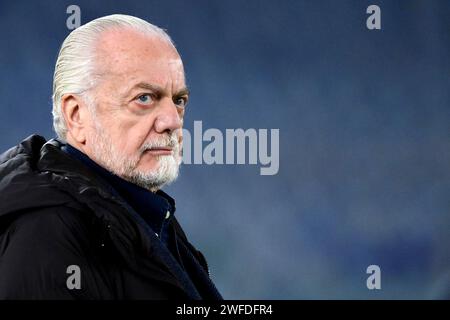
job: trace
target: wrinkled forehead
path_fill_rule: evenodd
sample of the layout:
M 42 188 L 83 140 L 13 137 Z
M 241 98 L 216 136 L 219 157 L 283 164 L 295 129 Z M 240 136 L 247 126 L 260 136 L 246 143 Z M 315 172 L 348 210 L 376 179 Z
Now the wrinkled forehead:
M 96 52 L 95 63 L 97 71 L 103 76 L 107 76 L 118 77 L 122 79 L 138 79 L 155 83 L 163 87 L 169 86 L 185 86 L 184 71 L 182 61 L 177 51 L 173 45 L 166 40 L 156 36 L 143 34 L 133 30 L 124 29 L 122 30 L 110 30 L 101 35 L 95 51 Z

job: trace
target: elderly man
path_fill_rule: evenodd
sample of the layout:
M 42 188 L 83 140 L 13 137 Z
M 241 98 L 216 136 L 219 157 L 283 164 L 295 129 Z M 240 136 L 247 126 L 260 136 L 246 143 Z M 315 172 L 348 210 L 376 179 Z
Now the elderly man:
M 111 15 L 94 20 L 73 31 L 62 44 L 55 67 L 53 93 L 53 107 L 54 127 L 59 138 L 47 141 L 40 136 L 34 134 L 0 156 L 0 299 L 222 299 L 210 278 L 205 257 L 190 244 L 175 217 L 175 201 L 160 189 L 176 178 L 181 160 L 182 124 L 189 93 L 186 87 L 182 61 L 169 36 L 161 29 L 140 19 L 124 15 Z

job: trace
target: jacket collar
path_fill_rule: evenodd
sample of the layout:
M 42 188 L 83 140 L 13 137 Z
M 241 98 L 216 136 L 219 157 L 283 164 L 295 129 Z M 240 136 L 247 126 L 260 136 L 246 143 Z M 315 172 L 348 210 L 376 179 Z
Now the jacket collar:
M 61 149 L 76 159 L 81 161 L 86 166 L 105 180 L 114 190 L 117 196 L 122 197 L 151 227 L 154 232 L 161 234 L 163 223 L 168 222 L 173 216 L 175 212 L 175 200 L 161 190 L 154 193 L 137 185 L 123 179 L 112 173 L 98 164 L 82 152 L 69 144 L 64 144 Z

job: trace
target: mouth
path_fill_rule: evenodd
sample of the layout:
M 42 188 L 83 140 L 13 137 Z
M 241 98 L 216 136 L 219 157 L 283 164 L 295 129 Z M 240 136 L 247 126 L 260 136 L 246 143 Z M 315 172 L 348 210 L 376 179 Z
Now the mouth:
M 173 148 L 169 147 L 155 147 L 145 151 L 144 154 L 147 154 L 155 156 L 168 155 L 173 155 Z

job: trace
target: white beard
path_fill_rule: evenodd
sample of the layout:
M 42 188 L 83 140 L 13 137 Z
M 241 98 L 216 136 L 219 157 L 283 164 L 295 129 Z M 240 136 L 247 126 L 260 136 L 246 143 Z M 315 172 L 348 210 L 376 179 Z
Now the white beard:
M 124 155 L 119 150 L 114 143 L 99 124 L 96 120 L 96 129 L 92 139 L 92 144 L 97 147 L 92 150 L 94 159 L 99 164 L 118 176 L 143 188 L 153 191 L 153 192 L 174 181 L 178 177 L 181 160 L 180 149 L 180 145 L 177 139 L 176 130 L 171 135 L 167 135 L 156 141 L 151 141 L 144 143 L 136 156 L 131 158 Z M 137 169 L 138 162 L 145 151 L 155 147 L 171 147 L 173 151 L 172 155 L 157 156 L 158 166 L 153 170 L 143 172 Z

